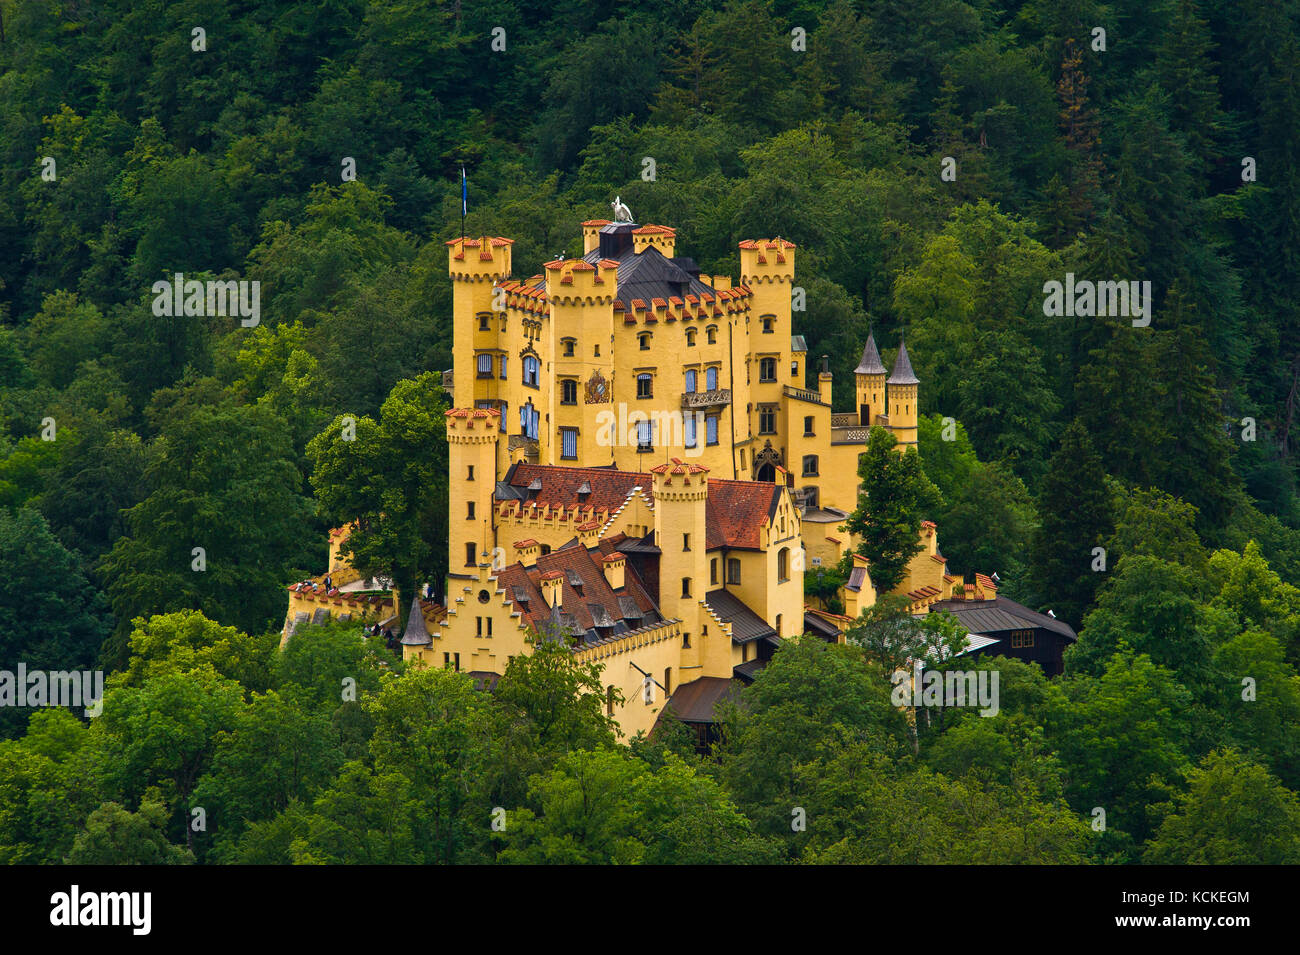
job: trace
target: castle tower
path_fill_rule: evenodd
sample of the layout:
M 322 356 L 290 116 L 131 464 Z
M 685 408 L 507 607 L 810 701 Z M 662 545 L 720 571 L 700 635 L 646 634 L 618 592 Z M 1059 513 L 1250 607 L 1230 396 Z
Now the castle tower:
M 461 408 L 476 407 L 479 402 L 499 400 L 499 356 L 505 354 L 509 331 L 502 328 L 504 311 L 494 311 L 494 286 L 511 275 L 511 239 L 484 236 L 480 238 L 457 238 L 449 241 L 449 274 L 453 283 L 453 401 Z M 476 374 L 479 355 L 491 355 L 493 375 L 480 377 Z
M 617 294 L 618 261 L 603 259 L 594 265 L 581 259 L 560 259 L 544 264 L 546 294 L 551 306 L 551 319 L 544 331 L 543 358 L 550 357 L 550 371 L 541 378 L 539 403 L 544 407 L 538 435 L 540 462 L 549 464 L 596 466 L 614 463 L 615 449 L 609 440 L 608 426 L 598 435 L 597 422 L 600 411 L 611 408 L 613 367 L 614 300 Z
M 456 408 L 446 412 L 449 460 L 450 487 L 455 489 L 449 508 L 448 532 L 449 572 L 452 576 L 477 575 L 479 563 L 490 561 L 495 544 L 492 521 L 493 496 L 496 482 L 495 466 L 499 433 L 500 413 L 494 409 Z
M 886 414 L 886 370 L 881 360 L 872 331 L 868 337 L 860 362 L 854 371 L 855 375 L 856 405 L 860 426 L 869 427 L 874 423 L 877 416 Z
M 746 240 L 739 243 L 740 263 L 740 284 L 750 289 L 751 305 L 749 327 L 739 329 L 736 338 L 738 351 L 744 341 L 748 341 L 748 352 L 734 355 L 737 379 L 743 379 L 743 369 L 748 362 L 751 385 L 745 402 L 754 405 L 749 428 L 751 433 L 759 433 L 759 406 L 779 405 L 783 398 L 783 386 L 790 385 L 803 389 L 804 381 L 791 378 L 792 354 L 792 294 L 794 275 L 795 245 L 779 238 L 771 240 Z M 787 449 L 790 436 L 781 432 L 785 425 L 778 423 L 778 432 L 772 443 L 782 449 Z M 743 394 L 738 392 L 737 402 Z
M 660 550 L 658 574 L 660 608 L 666 617 L 680 619 L 683 632 L 689 634 L 693 650 L 700 651 L 704 643 L 702 635 L 703 614 L 700 606 L 708 586 L 708 560 L 706 548 L 706 513 L 708 493 L 707 468 L 675 459 L 652 468 L 654 502 L 655 541 Z
M 918 401 L 919 380 L 914 373 L 904 342 L 900 341 L 900 348 L 891 374 L 887 382 L 890 427 L 898 442 L 900 452 L 917 445 Z

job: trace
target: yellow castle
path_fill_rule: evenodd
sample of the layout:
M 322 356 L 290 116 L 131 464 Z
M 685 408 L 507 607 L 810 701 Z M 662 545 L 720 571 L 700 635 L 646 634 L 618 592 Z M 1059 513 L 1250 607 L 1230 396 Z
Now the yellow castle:
M 740 278 L 702 274 L 691 258 L 677 256 L 673 228 L 599 219 L 582 223 L 584 257 L 547 262 L 542 275 L 512 279 L 511 240 L 497 237 L 457 238 L 447 243 L 454 291 L 454 369 L 443 377 L 454 407 L 447 415 L 450 477 L 449 562 L 446 607 L 418 601 L 401 640 L 405 659 L 472 673 L 488 684 L 538 639 L 564 640 L 579 660 L 601 663 L 608 709 L 627 735 L 652 728 L 667 705 L 706 738 L 714 704 L 729 692 L 733 679 L 750 680 L 782 641 L 810 632 L 834 640 L 847 621 L 877 599 L 860 557 L 844 592 L 848 617 L 805 608 L 804 571 L 834 565 L 854 544 L 839 527 L 858 501 L 858 459 L 873 425 L 888 428 L 904 448 L 917 444 L 918 383 L 904 346 L 888 373 L 870 335 L 855 373 L 855 412 L 831 413 L 832 375 L 823 366 L 809 390 L 806 345 L 792 328 L 796 247 L 781 238 L 740 242 Z M 936 528 L 929 523 L 901 588 L 918 612 L 963 590 L 938 551 Z M 291 618 L 347 598 L 299 586 L 291 595 Z M 337 579 L 356 577 L 337 558 L 340 532 L 331 537 L 331 568 Z M 975 583 L 981 600 L 993 594 L 993 582 L 981 575 Z

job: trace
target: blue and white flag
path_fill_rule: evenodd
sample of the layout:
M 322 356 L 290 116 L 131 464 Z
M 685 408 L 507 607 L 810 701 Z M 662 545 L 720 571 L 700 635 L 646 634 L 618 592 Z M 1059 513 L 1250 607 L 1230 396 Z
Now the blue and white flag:
M 467 181 L 464 167 L 462 167 L 462 218 L 467 214 Z

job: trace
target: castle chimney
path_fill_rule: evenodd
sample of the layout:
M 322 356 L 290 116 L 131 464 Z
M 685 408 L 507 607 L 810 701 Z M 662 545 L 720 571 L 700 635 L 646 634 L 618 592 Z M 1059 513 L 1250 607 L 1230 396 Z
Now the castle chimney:
M 543 598 L 552 609 L 559 609 L 562 605 L 562 589 L 564 574 L 556 570 L 546 572 L 541 575 L 541 590 Z
M 625 579 L 626 557 L 621 552 L 615 551 L 602 558 L 604 575 L 611 589 L 618 590 L 625 586 Z
M 540 552 L 540 543 L 532 538 L 514 542 L 518 561 L 525 567 L 531 567 L 536 565 L 538 556 Z

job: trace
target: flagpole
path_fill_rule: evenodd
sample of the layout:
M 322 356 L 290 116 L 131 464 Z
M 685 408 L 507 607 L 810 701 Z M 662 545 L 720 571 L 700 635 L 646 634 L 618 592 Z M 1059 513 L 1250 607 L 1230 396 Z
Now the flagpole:
M 467 181 L 463 164 L 461 167 L 462 181 L 462 200 L 461 223 L 461 232 L 462 248 L 463 250 L 465 235 L 465 221 L 467 205 Z

